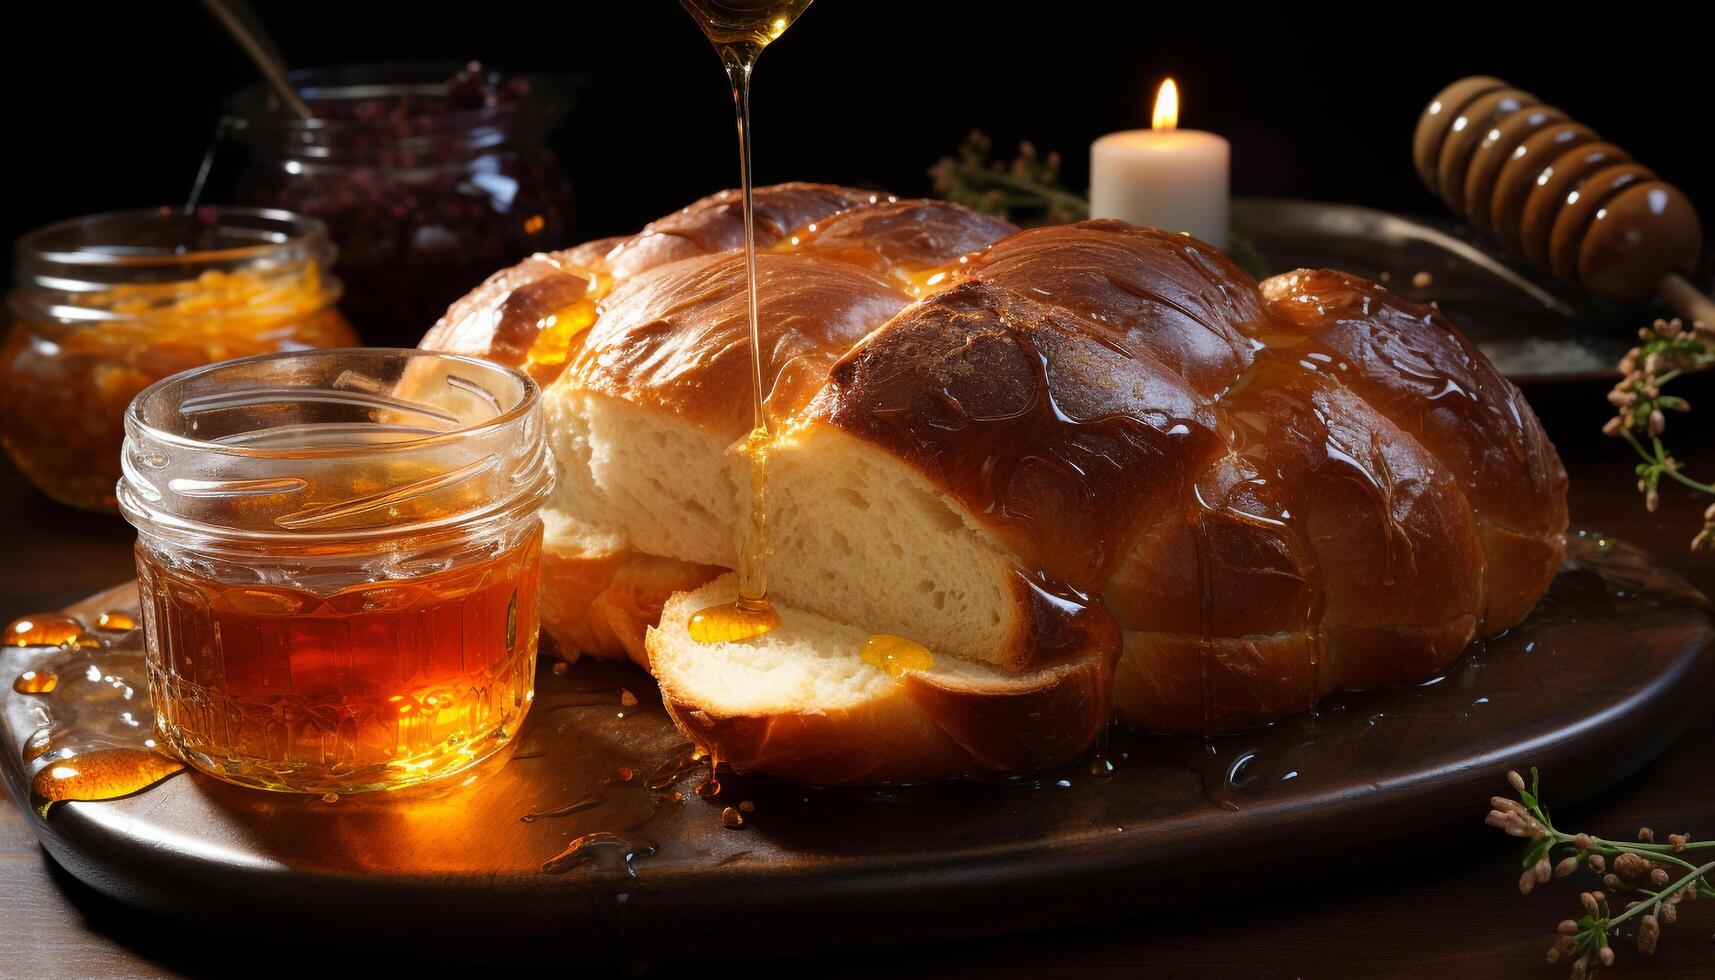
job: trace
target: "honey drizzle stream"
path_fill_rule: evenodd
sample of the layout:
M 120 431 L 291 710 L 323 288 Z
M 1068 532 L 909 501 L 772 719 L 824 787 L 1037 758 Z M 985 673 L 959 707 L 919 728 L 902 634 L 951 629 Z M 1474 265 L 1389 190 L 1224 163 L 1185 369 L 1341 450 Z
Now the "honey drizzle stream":
M 759 314 L 750 125 L 750 83 L 755 63 L 765 47 L 780 36 L 807 6 L 810 0 L 682 0 L 718 52 L 731 87 L 738 133 L 752 391 L 753 425 L 746 444 L 750 473 L 750 508 L 740 542 L 737 601 L 704 608 L 692 616 L 687 629 L 694 640 L 707 643 L 744 640 L 768 633 L 780 625 L 780 616 L 768 600 L 765 564 L 771 550 L 766 515 L 766 455 L 772 439 L 765 404 Z

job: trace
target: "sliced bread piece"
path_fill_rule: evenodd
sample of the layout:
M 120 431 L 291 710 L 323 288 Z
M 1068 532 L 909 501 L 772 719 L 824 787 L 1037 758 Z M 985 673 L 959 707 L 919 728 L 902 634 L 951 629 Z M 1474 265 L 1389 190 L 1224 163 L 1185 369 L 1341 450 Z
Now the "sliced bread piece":
M 646 636 L 649 659 L 667 710 L 688 734 L 740 771 L 757 771 L 822 784 L 915 783 L 962 775 L 1029 772 L 1064 764 L 1090 748 L 1109 721 L 1114 653 L 1106 643 L 1051 667 L 1017 674 L 951 656 L 937 656 L 929 670 L 905 670 L 897 677 L 861 659 L 866 630 L 777 602 L 783 625 L 769 634 L 739 643 L 698 643 L 687 632 L 687 621 L 697 610 L 736 599 L 736 577 L 728 573 L 692 592 L 674 595 Z

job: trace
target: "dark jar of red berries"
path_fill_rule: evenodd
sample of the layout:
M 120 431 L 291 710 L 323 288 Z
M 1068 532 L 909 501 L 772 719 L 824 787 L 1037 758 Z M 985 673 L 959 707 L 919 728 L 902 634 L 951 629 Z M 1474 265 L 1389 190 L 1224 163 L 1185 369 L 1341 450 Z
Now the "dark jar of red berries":
M 357 65 L 293 72 L 292 80 L 316 118 L 302 120 L 277 104 L 263 88 L 249 89 L 230 100 L 227 124 L 249 155 L 238 178 L 237 197 L 244 203 L 287 210 L 321 219 L 340 252 L 335 270 L 347 285 L 342 308 L 367 343 L 412 347 L 451 303 L 493 273 L 532 253 L 566 244 L 571 207 L 569 186 L 560 165 L 543 140 L 568 109 L 569 87 L 565 80 L 499 75 L 474 63 L 463 68 L 449 65 Z

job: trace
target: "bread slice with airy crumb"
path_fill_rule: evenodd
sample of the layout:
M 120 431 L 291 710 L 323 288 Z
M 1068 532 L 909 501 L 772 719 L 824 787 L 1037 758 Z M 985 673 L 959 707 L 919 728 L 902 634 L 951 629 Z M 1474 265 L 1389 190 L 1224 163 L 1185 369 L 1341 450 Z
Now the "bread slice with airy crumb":
M 766 635 L 736 643 L 700 643 L 689 636 L 687 621 L 697 610 L 736 599 L 736 577 L 728 573 L 692 592 L 672 596 L 646 639 L 650 669 L 659 683 L 664 706 L 685 731 L 737 769 L 826 784 L 915 783 L 963 775 L 1030 772 L 1063 764 L 1089 749 L 1109 720 L 1114 654 L 1109 646 L 1042 669 L 1015 674 L 953 656 L 936 656 L 929 670 L 905 670 L 897 677 L 861 659 L 867 630 L 778 602 L 782 625 Z

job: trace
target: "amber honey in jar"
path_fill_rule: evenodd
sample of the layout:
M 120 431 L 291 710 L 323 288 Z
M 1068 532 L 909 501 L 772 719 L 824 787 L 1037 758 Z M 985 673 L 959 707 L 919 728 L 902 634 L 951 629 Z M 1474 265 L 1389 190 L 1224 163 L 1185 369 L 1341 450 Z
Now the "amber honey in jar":
M 113 509 L 126 405 L 149 384 L 182 370 L 227 359 L 277 351 L 349 346 L 357 340 L 337 308 L 342 285 L 326 271 L 334 253 L 320 222 L 282 212 L 242 208 L 203 207 L 188 213 L 175 209 L 116 212 L 61 222 L 32 232 L 17 242 L 15 285 L 8 298 L 11 323 L 0 350 L 0 440 L 25 476 L 48 495 L 76 507 Z
M 459 772 L 497 751 L 515 734 L 532 698 L 538 623 L 539 507 L 552 482 L 535 383 L 517 371 L 484 361 L 420 350 L 352 349 L 258 356 L 197 369 L 154 384 L 128 410 L 120 508 L 138 530 L 137 561 L 151 691 L 160 742 L 196 768 L 232 782 L 269 789 L 323 793 L 395 788 Z

